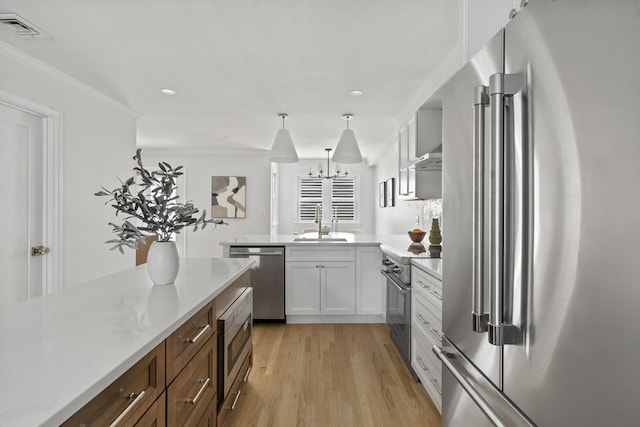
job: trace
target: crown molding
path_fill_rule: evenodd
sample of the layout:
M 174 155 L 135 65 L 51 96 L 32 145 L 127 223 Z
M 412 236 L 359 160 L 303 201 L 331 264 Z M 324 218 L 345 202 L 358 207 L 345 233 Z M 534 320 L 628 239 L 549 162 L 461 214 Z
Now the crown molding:
M 246 148 L 223 148 L 214 146 L 212 147 L 192 147 L 186 146 L 182 147 L 172 146 L 172 147 L 152 145 L 147 145 L 138 143 L 137 147 L 148 153 L 159 154 L 201 155 L 220 155 L 220 154 L 245 156 L 249 154 L 257 156 L 263 155 L 267 157 L 269 153 L 269 150 Z
M 35 71 L 73 87 L 98 100 L 117 109 L 126 114 L 135 118 L 139 118 L 141 113 L 125 105 L 109 96 L 61 71 L 30 55 L 18 49 L 6 42 L 0 40 L 0 54 L 9 58 Z

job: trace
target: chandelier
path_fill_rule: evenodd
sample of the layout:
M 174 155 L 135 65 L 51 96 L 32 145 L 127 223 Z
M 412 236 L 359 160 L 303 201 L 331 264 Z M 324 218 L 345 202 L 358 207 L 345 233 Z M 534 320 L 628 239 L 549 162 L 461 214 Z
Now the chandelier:
M 327 154 L 327 158 L 326 163 L 327 163 L 326 170 L 319 168 L 318 172 L 314 175 L 311 171 L 308 174 L 310 178 L 329 179 L 348 177 L 348 172 L 342 172 L 337 168 L 334 174 L 330 174 L 330 168 L 329 164 L 330 160 L 330 154 L 332 150 L 331 148 L 324 148 Z M 339 164 L 338 167 L 339 169 Z

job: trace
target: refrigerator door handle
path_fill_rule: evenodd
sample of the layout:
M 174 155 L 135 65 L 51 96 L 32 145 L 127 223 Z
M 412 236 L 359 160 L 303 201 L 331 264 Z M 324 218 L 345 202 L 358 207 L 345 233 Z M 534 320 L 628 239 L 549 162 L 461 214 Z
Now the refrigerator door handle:
M 508 112 L 506 105 L 506 98 L 510 98 L 519 92 L 523 91 L 525 86 L 525 73 L 513 74 L 496 73 L 490 76 L 489 94 L 491 107 L 491 148 L 491 192 L 490 273 L 491 299 L 488 327 L 488 339 L 490 343 L 497 346 L 520 343 L 522 334 L 519 328 L 515 325 L 504 321 L 505 309 L 505 284 L 507 280 L 508 272 L 506 260 L 509 252 L 504 249 L 508 244 L 509 232 L 507 224 L 511 214 L 510 201 L 507 195 L 510 180 L 508 163 L 509 149 L 506 142 L 507 129 L 511 129 L 510 122 L 505 119 Z M 512 308 L 510 303 L 507 308 Z M 512 316 L 508 315 L 509 321 Z
M 485 260 L 483 247 L 484 243 L 484 190 L 485 126 L 485 108 L 489 105 L 488 86 L 475 86 L 474 94 L 473 117 L 473 207 L 474 216 L 473 229 L 473 244 L 472 309 L 472 325 L 473 331 L 480 333 L 486 332 L 489 316 L 485 311 L 484 304 L 484 266 Z
M 441 346 L 433 346 L 432 350 L 459 384 L 484 413 L 496 426 L 505 427 L 536 427 L 534 423 L 517 407 L 466 358 L 444 335 Z

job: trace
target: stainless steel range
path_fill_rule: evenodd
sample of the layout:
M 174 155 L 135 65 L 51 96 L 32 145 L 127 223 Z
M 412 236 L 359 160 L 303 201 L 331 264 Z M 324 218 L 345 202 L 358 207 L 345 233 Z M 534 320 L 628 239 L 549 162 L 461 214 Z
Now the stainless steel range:
M 386 322 L 389 327 L 391 338 L 412 375 L 416 376 L 411 367 L 411 271 L 409 258 L 403 257 L 399 257 L 382 248 L 384 256 L 383 256 L 381 272 L 386 280 Z

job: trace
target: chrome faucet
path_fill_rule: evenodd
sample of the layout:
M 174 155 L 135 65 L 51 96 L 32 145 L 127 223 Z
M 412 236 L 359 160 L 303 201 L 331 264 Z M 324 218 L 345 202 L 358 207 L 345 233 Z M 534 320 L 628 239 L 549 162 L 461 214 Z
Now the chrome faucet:
M 318 239 L 322 239 L 322 233 L 321 235 L 322 229 L 322 214 L 321 205 L 317 203 L 316 207 L 315 216 L 315 222 L 318 223 Z

